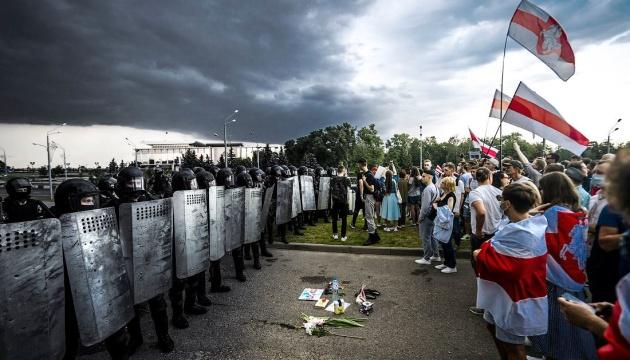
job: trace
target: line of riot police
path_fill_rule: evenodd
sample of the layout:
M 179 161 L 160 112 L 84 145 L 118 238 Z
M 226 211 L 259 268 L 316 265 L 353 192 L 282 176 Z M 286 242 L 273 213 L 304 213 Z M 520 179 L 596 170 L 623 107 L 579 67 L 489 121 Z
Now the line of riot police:
M 173 174 L 172 181 L 160 170 L 154 171 L 148 192 L 143 171 L 136 167 L 123 168 L 116 176 L 102 177 L 96 185 L 82 179 L 66 180 L 56 188 L 54 206 L 48 209 L 44 203 L 30 198 L 31 186 L 28 180 L 19 177 L 9 180 L 6 185 L 8 196 L 2 203 L 0 218 L 0 279 L 5 290 L 0 306 L 4 334 L 0 339 L 0 359 L 74 359 L 80 344 L 90 346 L 103 342 L 112 359 L 128 359 L 143 343 L 140 316 L 148 306 L 155 330 L 159 349 L 165 353 L 171 352 L 175 345 L 169 334 L 169 322 L 164 294 L 168 293 L 172 309 L 172 325 L 183 330 L 189 326 L 187 315 L 205 314 L 211 302 L 207 295 L 205 271 L 209 271 L 210 293 L 230 291 L 222 282 L 220 262 L 226 253 L 231 253 L 238 281 L 246 281 L 244 260 L 253 259 L 253 268 L 261 269 L 260 256 L 271 257 L 266 245 L 273 242 L 273 228 L 277 229 L 281 241 L 286 242 L 287 227 L 300 236 L 305 224 L 313 225 L 320 217 L 327 221 L 330 198 L 329 179 L 323 169 L 274 165 L 264 172 L 259 169 L 184 168 Z M 34 343 L 42 346 L 27 346 Z

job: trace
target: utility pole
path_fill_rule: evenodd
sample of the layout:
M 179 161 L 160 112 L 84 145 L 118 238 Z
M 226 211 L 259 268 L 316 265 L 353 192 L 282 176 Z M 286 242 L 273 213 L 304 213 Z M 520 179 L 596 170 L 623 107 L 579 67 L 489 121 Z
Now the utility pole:
M 609 131 L 607 137 L 607 153 L 610 153 L 611 144 L 610 141 L 611 134 L 620 129 L 619 128 L 618 124 L 623 120 L 620 118 L 615 122 L 613 126 Z
M 420 167 L 422 167 L 423 163 L 423 126 L 421 125 L 419 125 L 420 146 Z
M 228 168 L 228 158 L 229 156 L 227 150 L 227 125 L 230 123 L 236 122 L 236 118 L 232 119 L 231 118 L 236 115 L 239 111 L 240 110 L 236 109 L 224 119 L 224 160 L 225 164 L 224 168 Z
M 4 148 L 0 147 L 0 148 L 3 152 L 4 164 L 5 176 L 8 177 L 8 168 L 7 159 L 6 150 Z

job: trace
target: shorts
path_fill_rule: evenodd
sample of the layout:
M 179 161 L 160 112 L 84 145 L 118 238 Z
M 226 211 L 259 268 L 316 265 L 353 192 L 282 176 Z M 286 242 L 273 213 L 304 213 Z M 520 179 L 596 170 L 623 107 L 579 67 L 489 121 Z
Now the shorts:
M 486 310 L 484 313 L 483 317 L 485 321 L 492 325 L 495 325 L 495 335 L 498 340 L 511 344 L 518 345 L 525 345 L 526 336 L 522 336 L 511 334 L 507 332 L 496 326 L 492 315 Z
M 418 196 L 408 196 L 408 203 L 411 204 L 420 204 L 421 202 L 421 195 L 416 195 Z

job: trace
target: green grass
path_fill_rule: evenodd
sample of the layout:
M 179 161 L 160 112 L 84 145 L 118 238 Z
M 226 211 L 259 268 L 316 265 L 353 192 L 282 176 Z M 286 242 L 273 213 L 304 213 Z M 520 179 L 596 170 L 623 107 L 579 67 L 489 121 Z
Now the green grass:
M 297 236 L 288 230 L 287 237 L 288 242 L 334 245 L 354 245 L 361 246 L 368 236 L 368 232 L 362 229 L 364 221 L 360 215 L 357 219 L 357 226 L 354 230 L 349 226 L 351 222 L 352 216 L 348 216 L 348 225 L 347 234 L 348 238 L 346 242 L 332 239 L 332 223 L 324 223 L 321 218 L 315 227 L 307 225 L 304 231 L 304 236 Z M 385 222 L 383 221 L 383 227 L 378 227 L 378 232 L 381 238 L 380 242 L 371 246 L 387 247 L 420 248 L 421 244 L 419 238 L 417 226 L 412 226 L 410 222 L 403 228 L 399 228 L 399 232 L 385 232 L 383 229 Z M 465 249 L 469 249 L 469 241 L 463 240 L 460 248 Z M 338 221 L 339 238 L 341 238 L 341 221 Z

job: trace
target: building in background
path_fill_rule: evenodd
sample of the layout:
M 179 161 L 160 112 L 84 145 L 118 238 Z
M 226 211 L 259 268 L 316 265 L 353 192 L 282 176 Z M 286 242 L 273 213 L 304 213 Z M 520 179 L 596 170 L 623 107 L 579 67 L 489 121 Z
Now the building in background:
M 198 158 L 202 154 L 204 159 L 208 157 L 213 163 L 217 164 L 224 153 L 224 143 L 221 141 L 204 143 L 201 142 L 185 143 L 147 142 L 140 148 L 135 149 L 139 166 L 147 168 L 157 166 L 173 168 L 177 162 L 181 163 L 182 156 L 189 150 L 193 151 Z M 265 143 L 243 142 L 232 142 L 228 142 L 228 153 L 231 147 L 236 158 L 251 158 L 257 150 L 263 151 L 267 144 Z M 272 152 L 280 152 L 284 145 L 279 144 L 269 144 L 270 148 Z

